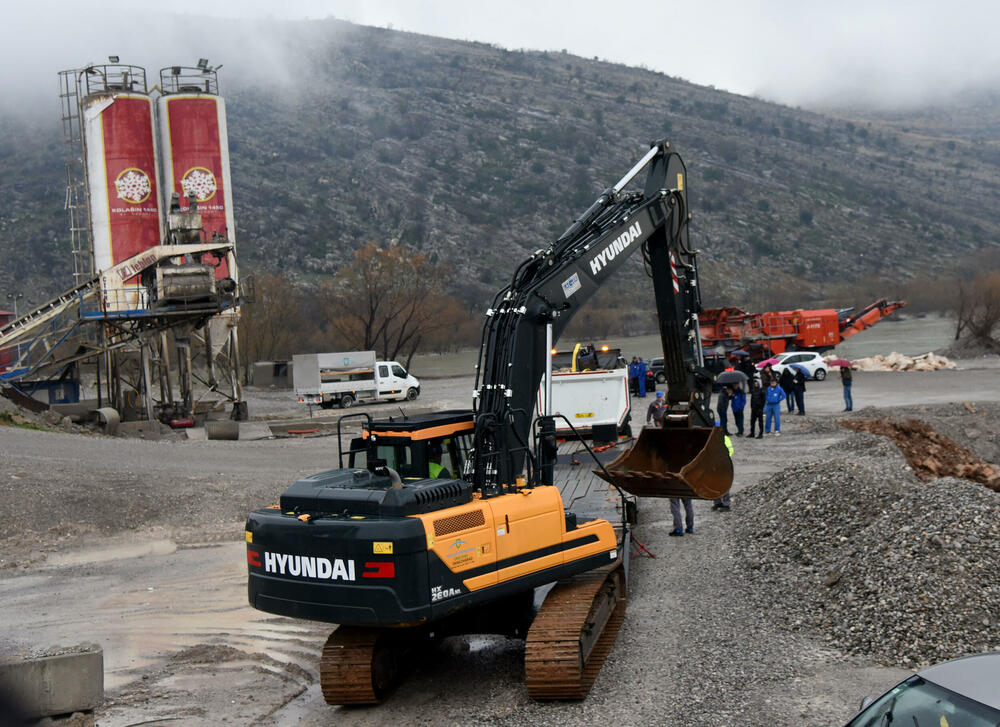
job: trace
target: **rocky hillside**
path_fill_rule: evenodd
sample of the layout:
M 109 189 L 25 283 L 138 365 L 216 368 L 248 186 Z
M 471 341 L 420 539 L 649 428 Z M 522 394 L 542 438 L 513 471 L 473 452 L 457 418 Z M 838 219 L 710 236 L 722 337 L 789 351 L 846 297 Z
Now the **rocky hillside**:
M 1000 144 L 986 131 L 998 123 L 995 105 L 951 128 L 939 113 L 867 118 L 807 112 L 699 86 L 666 75 L 561 53 L 525 52 L 330 21 L 277 24 L 272 29 L 282 60 L 274 74 L 240 74 L 238 59 L 227 58 L 220 81 L 227 97 L 240 257 L 245 270 L 286 270 L 307 283 L 328 276 L 368 240 L 403 242 L 455 268 L 452 292 L 478 306 L 501 284 L 518 260 L 558 235 L 604 189 L 625 173 L 654 138 L 668 137 L 688 163 L 694 242 L 705 251 L 702 266 L 707 304 L 752 304 L 761 290 L 794 290 L 803 303 L 823 300 L 835 286 L 869 277 L 885 283 L 938 273 L 956 260 L 994 244 L 1000 236 Z M 0 292 L 23 290 L 37 301 L 72 283 L 63 199 L 63 153 L 56 98 L 41 122 L 0 116 Z M 636 260 L 624 283 L 631 288 L 642 268 Z

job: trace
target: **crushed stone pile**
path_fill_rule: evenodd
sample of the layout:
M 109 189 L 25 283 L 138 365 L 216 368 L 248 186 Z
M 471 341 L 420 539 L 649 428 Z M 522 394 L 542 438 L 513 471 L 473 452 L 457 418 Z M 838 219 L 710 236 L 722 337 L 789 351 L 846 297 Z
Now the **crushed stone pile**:
M 783 615 L 792 629 L 817 630 L 830 645 L 890 664 L 915 667 L 1000 647 L 1000 494 L 964 479 L 947 477 L 921 482 L 897 448 L 887 439 L 863 431 L 832 447 L 833 459 L 797 464 L 744 491 L 739 499 L 742 516 L 736 526 L 738 552 L 756 607 Z
M 937 432 L 928 423 L 915 419 L 896 421 L 889 419 L 858 419 L 841 422 L 842 426 L 855 431 L 865 431 L 889 437 L 905 456 L 909 464 L 920 478 L 926 480 L 938 477 L 952 476 L 980 483 L 996 491 L 1000 491 L 1000 472 L 972 452 Z
M 956 364 L 949 359 L 931 352 L 913 357 L 908 356 L 895 352 L 889 354 L 857 359 L 852 362 L 852 369 L 863 371 L 877 372 L 898 371 L 933 371 L 945 369 L 956 369 Z

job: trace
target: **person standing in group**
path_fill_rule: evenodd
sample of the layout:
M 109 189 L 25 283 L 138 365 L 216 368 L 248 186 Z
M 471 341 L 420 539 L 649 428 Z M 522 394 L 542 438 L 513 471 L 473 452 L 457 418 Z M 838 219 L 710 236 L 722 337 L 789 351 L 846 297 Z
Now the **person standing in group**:
M 746 395 L 741 387 L 737 386 L 732 392 L 731 397 L 731 406 L 736 427 L 736 436 L 741 438 L 744 434 L 744 411 L 747 399 Z
M 778 386 L 778 382 L 776 378 L 772 378 L 770 384 L 765 393 L 765 433 L 770 434 L 773 419 L 775 430 L 775 436 L 780 436 L 780 404 L 786 397 L 782 388 Z
M 639 356 L 637 366 L 636 373 L 638 380 L 638 396 L 641 398 L 645 398 L 646 394 L 646 380 L 647 366 L 641 357 Z
M 766 391 L 771 381 L 771 380 L 777 378 L 772 368 L 771 364 L 766 364 L 760 373 L 762 386 Z
M 806 390 L 806 376 L 802 369 L 796 368 L 793 380 L 793 391 L 795 399 L 795 403 L 798 410 L 796 415 L 805 415 L 804 406 L 804 394 Z
M 728 490 L 724 495 L 714 500 L 713 510 L 727 511 L 731 509 L 731 498 L 730 493 Z M 734 448 L 731 440 L 729 436 L 724 436 L 724 443 L 731 459 L 733 458 Z M 737 392 L 742 394 L 742 390 Z
M 728 426 L 728 411 L 732 396 L 732 388 L 729 384 L 721 388 L 718 395 L 716 410 L 719 424 L 725 435 L 729 435 Z
M 756 379 L 752 381 L 750 393 L 750 438 L 754 437 L 755 425 L 756 423 L 757 438 L 762 438 L 764 429 L 764 424 L 763 413 L 765 405 L 765 390 L 760 381 Z
M 653 402 L 648 406 L 646 423 L 649 424 L 652 419 L 655 426 L 662 427 L 662 420 L 667 411 L 667 406 L 665 401 L 663 391 L 656 392 L 656 396 Z
M 843 394 L 845 405 L 844 411 L 848 412 L 853 410 L 852 384 L 853 380 L 852 369 L 848 366 L 840 366 L 840 372 L 843 388 Z
M 628 367 L 628 372 L 630 392 L 633 396 L 638 396 L 638 358 L 634 356 Z
M 790 367 L 786 367 L 781 373 L 778 380 L 780 388 L 784 391 L 787 410 L 790 414 L 795 410 L 794 387 L 794 375 Z
M 736 368 L 747 376 L 748 381 L 747 382 L 749 388 L 750 382 L 754 379 L 757 373 L 755 366 L 748 356 L 742 356 L 739 363 Z

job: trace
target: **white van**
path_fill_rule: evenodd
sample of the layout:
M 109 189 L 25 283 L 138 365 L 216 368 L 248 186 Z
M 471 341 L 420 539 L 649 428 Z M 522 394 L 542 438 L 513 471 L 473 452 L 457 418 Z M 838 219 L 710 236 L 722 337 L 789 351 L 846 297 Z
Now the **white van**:
M 415 400 L 420 392 L 420 383 L 396 361 L 377 361 L 375 351 L 293 355 L 293 385 L 298 402 L 309 405 L 318 405 L 324 408 L 340 407 L 347 408 L 358 402 L 375 401 Z

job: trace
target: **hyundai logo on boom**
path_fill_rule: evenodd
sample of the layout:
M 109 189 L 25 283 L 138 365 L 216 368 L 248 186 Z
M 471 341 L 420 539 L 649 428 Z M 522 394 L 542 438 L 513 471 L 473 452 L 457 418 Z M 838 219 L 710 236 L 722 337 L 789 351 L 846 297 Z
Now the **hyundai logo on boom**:
M 640 223 L 637 220 L 634 224 L 608 244 L 603 250 L 590 260 L 590 265 L 592 274 L 596 275 L 614 259 L 619 254 L 625 251 L 633 241 L 640 237 L 641 233 Z

